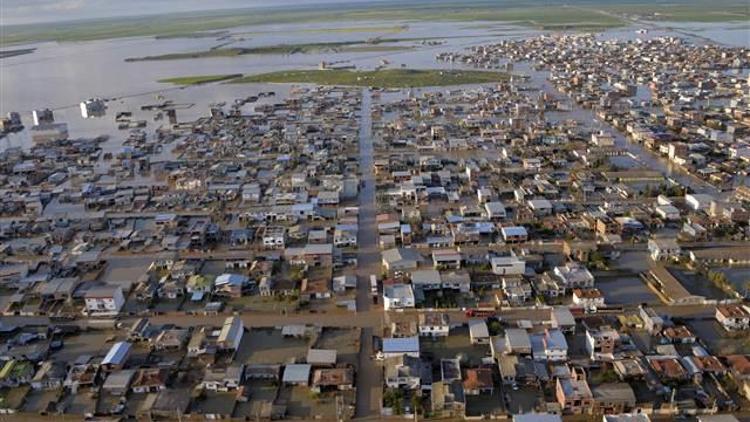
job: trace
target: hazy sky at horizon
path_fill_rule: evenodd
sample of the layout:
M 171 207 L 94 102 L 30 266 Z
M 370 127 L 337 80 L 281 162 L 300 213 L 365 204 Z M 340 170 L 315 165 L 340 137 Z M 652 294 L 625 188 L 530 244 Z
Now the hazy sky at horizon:
M 260 7 L 345 2 L 362 2 L 371 0 L 0 0 L 0 25 L 11 25 L 33 23 L 66 21 L 71 20 L 156 14 L 250 7 Z

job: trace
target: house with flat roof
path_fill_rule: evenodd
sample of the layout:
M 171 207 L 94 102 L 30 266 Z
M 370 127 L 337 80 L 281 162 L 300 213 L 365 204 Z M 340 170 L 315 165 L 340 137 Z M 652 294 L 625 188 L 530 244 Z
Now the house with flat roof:
M 418 328 L 420 336 L 431 337 L 444 337 L 449 335 L 450 325 L 450 319 L 448 314 L 442 313 L 431 312 L 429 313 L 420 313 L 418 317 L 419 324 Z
M 466 395 L 478 395 L 485 394 L 492 395 L 494 390 L 492 369 L 487 367 L 481 367 L 479 368 L 469 368 L 464 371 L 463 386 Z
M 715 313 L 715 317 L 725 330 L 730 331 L 741 331 L 750 329 L 750 311 L 747 306 L 740 304 L 727 304 L 725 305 L 717 305 Z
M 520 328 L 509 328 L 505 330 L 505 339 L 508 351 L 511 353 L 519 355 L 530 355 L 532 352 L 531 340 L 527 330 Z
M 648 240 L 647 246 L 652 260 L 656 261 L 669 260 L 667 261 L 677 260 L 681 257 L 682 253 L 681 247 L 680 247 L 675 238 L 670 238 L 660 237 L 658 238 L 653 238 Z
M 470 340 L 472 344 L 489 344 L 490 339 L 489 330 L 486 321 L 482 319 L 471 319 L 468 321 Z
M 394 249 L 389 249 L 382 252 L 382 265 L 390 272 L 415 270 L 422 259 L 418 251 L 411 248 L 392 248 Z
M 586 379 L 579 376 L 573 376 L 569 378 L 556 378 L 555 396 L 564 413 L 569 414 L 585 414 L 590 413 L 594 406 L 594 397 Z
M 507 243 L 518 243 L 525 242 L 529 239 L 528 232 L 525 227 L 521 226 L 503 226 L 500 230 L 503 241 Z
M 288 385 L 307 386 L 309 385 L 312 366 L 309 364 L 287 364 L 284 368 L 282 379 L 283 383 Z
M 636 408 L 636 396 L 631 386 L 627 383 L 621 382 L 615 383 L 605 383 L 595 386 L 591 389 L 593 394 L 594 404 L 594 412 L 601 414 L 619 414 L 631 411 Z
M 383 297 L 384 309 L 385 311 L 400 309 L 411 308 L 415 308 L 415 297 L 413 289 L 410 284 L 393 284 L 384 286 L 383 291 Z
M 424 291 L 429 290 L 438 290 L 442 288 L 442 281 L 440 273 L 434 269 L 422 269 L 413 271 L 410 273 L 412 286 L 417 289 L 420 289 Z
M 92 287 L 84 293 L 85 310 L 88 315 L 93 316 L 112 316 L 117 315 L 125 304 L 125 299 L 122 287 L 118 286 L 105 284 Z
M 350 367 L 338 367 L 336 368 L 323 368 L 314 370 L 311 390 L 315 392 L 321 392 L 327 390 L 339 390 L 341 391 L 354 389 L 354 368 Z
M 337 351 L 334 349 L 314 349 L 312 348 L 308 350 L 306 361 L 307 363 L 317 367 L 331 367 L 335 365 L 337 361 Z
M 432 371 L 432 366 L 429 361 L 407 355 L 400 355 L 385 359 L 384 378 L 385 385 L 391 388 L 403 388 L 413 390 L 428 391 L 431 389 L 433 380 Z
M 420 353 L 419 336 L 412 336 L 414 337 L 384 338 L 382 341 L 382 353 L 385 359 L 402 355 L 406 355 L 417 358 L 420 357 Z
M 494 274 L 501 275 L 523 275 L 526 270 L 526 265 L 525 261 L 518 258 L 515 254 L 512 253 L 506 256 L 494 256 L 490 258 L 491 269 Z

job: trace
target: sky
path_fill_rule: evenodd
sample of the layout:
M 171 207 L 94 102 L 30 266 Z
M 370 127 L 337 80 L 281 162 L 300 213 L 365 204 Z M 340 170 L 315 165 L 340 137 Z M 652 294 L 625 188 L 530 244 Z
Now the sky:
M 351 3 L 352 0 L 0 0 L 0 25 L 10 25 L 34 23 L 67 21 L 72 20 L 171 13 L 223 9 L 313 4 L 342 2 Z M 353 0 L 358 2 L 364 2 L 370 0 Z

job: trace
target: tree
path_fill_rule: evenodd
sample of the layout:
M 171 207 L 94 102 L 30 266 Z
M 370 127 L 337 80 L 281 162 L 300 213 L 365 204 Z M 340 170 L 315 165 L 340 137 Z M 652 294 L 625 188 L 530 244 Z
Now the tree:
M 411 404 L 414 412 L 418 415 L 421 413 L 422 407 L 422 398 L 419 394 L 413 393 L 411 399 Z
M 502 327 L 501 323 L 498 320 L 494 319 L 488 323 L 488 328 L 491 335 L 498 335 L 501 331 Z
M 403 414 L 403 393 L 400 389 L 396 388 L 388 388 L 383 395 L 383 403 L 385 407 L 389 407 L 393 409 L 393 412 L 397 415 Z

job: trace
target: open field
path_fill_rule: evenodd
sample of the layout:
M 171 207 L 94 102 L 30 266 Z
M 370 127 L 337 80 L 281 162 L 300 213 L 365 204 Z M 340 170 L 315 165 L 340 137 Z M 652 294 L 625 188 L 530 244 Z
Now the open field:
M 204 75 L 180 77 L 162 79 L 157 82 L 164 83 L 168 83 L 176 85 L 197 85 L 201 84 L 225 81 L 237 78 L 243 76 L 240 74 L 229 74 L 225 75 Z
M 306 83 L 324 85 L 373 86 L 388 88 L 396 88 L 457 85 L 488 83 L 501 81 L 509 78 L 508 74 L 500 72 L 472 71 L 426 70 L 390 69 L 377 71 L 321 70 L 284 71 L 245 76 L 231 81 L 231 83 Z
M 300 362 L 305 359 L 309 345 L 307 339 L 285 338 L 281 335 L 281 330 L 271 329 L 252 329 L 245 332 L 243 336 L 240 349 L 235 357 L 235 361 L 240 363 L 263 364 L 272 364 L 292 362 Z
M 328 51 L 351 52 L 367 52 L 390 51 L 407 49 L 410 47 L 402 46 L 398 46 L 384 45 L 380 43 L 368 43 L 364 41 L 345 41 L 341 42 L 295 44 L 284 44 L 245 48 L 218 48 L 193 52 L 175 53 L 168 53 L 163 55 L 127 58 L 126 62 L 147 61 L 176 60 L 221 57 L 231 57 L 254 54 L 258 55 L 269 54 L 304 54 Z
M 284 44 L 246 48 L 219 48 L 192 52 L 178 53 L 171 53 L 160 55 L 125 59 L 126 62 L 145 61 L 174 60 L 219 57 L 230 57 L 253 54 L 286 54 L 307 53 L 319 51 L 331 50 L 361 43 L 360 41 L 348 41 L 344 42 L 318 43 L 296 44 Z
M 537 0 L 496 3 L 482 0 L 469 0 L 459 3 L 454 0 L 412 0 L 400 2 L 388 1 L 376 4 L 362 4 L 319 6 L 277 7 L 200 12 L 58 23 L 5 26 L 1 43 L 6 45 L 47 41 L 80 41 L 142 36 L 168 37 L 254 25 L 296 23 L 377 21 L 382 22 L 405 21 L 486 21 L 506 22 L 538 28 L 557 29 L 575 29 L 580 27 L 598 29 L 627 25 L 627 19 L 616 14 L 626 14 L 630 17 L 655 20 L 707 22 L 749 20 L 750 12 L 746 2 L 731 0 L 705 3 L 689 0 L 681 4 L 655 4 L 641 0 L 629 0 L 616 5 L 594 4 L 581 0 L 570 2 L 557 1 L 550 4 Z M 341 32 L 355 32 L 343 28 Z

